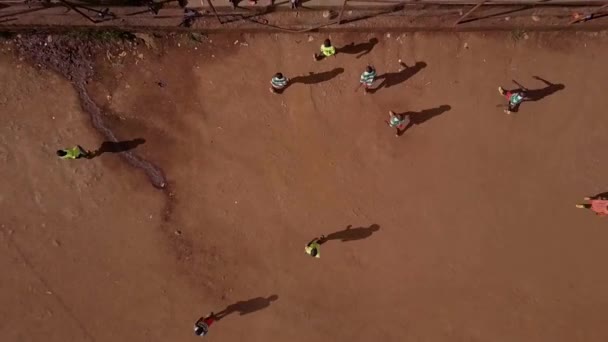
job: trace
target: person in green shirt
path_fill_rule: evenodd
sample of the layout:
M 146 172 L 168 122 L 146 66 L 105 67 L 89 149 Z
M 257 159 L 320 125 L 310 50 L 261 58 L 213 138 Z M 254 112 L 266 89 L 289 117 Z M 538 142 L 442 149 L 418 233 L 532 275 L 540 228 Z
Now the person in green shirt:
M 77 145 L 77 146 L 56 151 L 57 156 L 58 156 L 62 159 L 71 159 L 88 158 L 91 153 L 83 148 L 79 145 Z
M 336 54 L 336 50 L 334 46 L 332 46 L 330 39 L 325 39 L 323 45 L 321 45 L 319 54 L 313 54 L 315 62 L 323 59 L 327 57 L 335 56 Z
M 388 126 L 392 128 L 396 128 L 396 135 L 394 136 L 398 137 L 401 136 L 407 127 L 410 123 L 410 116 L 405 114 L 398 114 L 392 111 L 389 111 L 389 121 L 385 121 L 388 125 Z
M 315 238 L 308 243 L 305 247 L 305 252 L 309 255 L 316 258 L 320 258 L 320 247 L 325 241 L 326 243 L 326 237 L 322 234 L 319 238 Z

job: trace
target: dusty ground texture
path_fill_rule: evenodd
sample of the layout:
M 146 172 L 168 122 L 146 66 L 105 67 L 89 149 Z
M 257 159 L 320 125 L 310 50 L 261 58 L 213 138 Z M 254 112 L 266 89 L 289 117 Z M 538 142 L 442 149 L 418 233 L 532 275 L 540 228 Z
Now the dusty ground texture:
M 155 48 L 138 47 L 98 54 L 97 73 L 87 88 L 104 112 L 104 121 L 121 140 L 146 139 L 130 151 L 161 167 L 169 182 L 163 191 L 152 186 L 148 177 L 111 150 L 91 160 L 63 161 L 53 155 L 56 149 L 78 144 L 94 150 L 106 139 L 92 128 L 89 115 L 82 110 L 76 89 L 61 76 L 32 66 L 15 56 L 12 45 L 3 45 L 0 61 L 0 162 L 0 264 L 4 274 L 0 283 L 0 341 L 193 341 L 192 325 L 200 315 L 229 308 L 233 312 L 212 327 L 208 339 L 218 341 L 600 341 L 608 340 L 605 259 L 608 222 L 573 206 L 585 196 L 608 190 L 605 178 L 608 119 L 606 94 L 608 37 L 605 33 L 530 34 L 527 39 L 518 33 L 472 34 L 332 35 L 335 45 L 379 40 L 367 55 L 345 54 L 316 63 L 311 59 L 323 37 L 290 35 L 208 36 L 199 43 L 184 37 L 159 41 Z M 534 74 L 566 87 L 538 101 L 524 103 L 517 114 L 505 116 L 497 87 L 516 80 L 532 89 L 543 87 Z M 371 62 L 381 74 L 398 72 L 397 59 L 427 67 L 389 76 L 383 87 L 370 96 L 353 92 L 363 67 Z M 345 234 L 348 241 L 332 240 L 323 245 L 320 260 L 304 255 L 304 244 L 316 235 L 378 224 L 378 231 L 360 229 Z M 291 77 L 334 71 L 290 86 L 281 96 L 268 93 L 268 80 L 278 70 Z M 384 124 L 388 110 L 414 112 L 414 124 L 399 138 Z

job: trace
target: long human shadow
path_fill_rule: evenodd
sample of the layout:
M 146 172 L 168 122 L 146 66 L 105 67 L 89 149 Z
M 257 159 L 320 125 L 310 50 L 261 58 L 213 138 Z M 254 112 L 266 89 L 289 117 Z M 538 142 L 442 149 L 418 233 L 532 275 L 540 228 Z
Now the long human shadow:
M 424 62 L 417 62 L 412 66 L 408 66 L 401 62 L 402 69 L 397 72 L 390 72 L 380 75 L 375 79 L 382 79 L 382 82 L 375 88 L 370 90 L 370 93 L 373 93 L 377 91 L 381 88 L 388 88 L 406 81 L 408 79 L 413 76 L 428 65 Z
M 249 314 L 266 308 L 270 306 L 271 302 L 275 301 L 279 298 L 277 294 L 266 297 L 258 297 L 254 298 L 244 301 L 240 301 L 233 304 L 229 305 L 223 310 L 213 315 L 219 320 L 232 313 L 237 312 L 241 315 Z
M 452 109 L 450 105 L 441 105 L 441 106 L 416 112 L 409 112 L 401 113 L 401 115 L 409 115 L 410 120 L 408 124 L 399 134 L 400 135 L 411 127 L 415 125 L 419 125 L 429 120 Z
M 340 240 L 344 242 L 359 240 L 364 239 L 370 237 L 373 233 L 378 231 L 381 227 L 377 224 L 373 224 L 368 227 L 360 227 L 352 228 L 352 225 L 347 225 L 346 229 L 329 234 L 322 238 L 320 242 L 321 243 L 332 240 Z
M 94 158 L 99 156 L 105 153 L 118 153 L 127 151 L 133 149 L 142 144 L 145 143 L 145 139 L 141 138 L 137 138 L 132 140 L 119 141 L 115 142 L 111 141 L 104 141 L 99 148 L 92 153 L 88 158 Z
M 355 57 L 358 59 L 365 55 L 369 54 L 374 47 L 379 42 L 377 38 L 372 38 L 367 42 L 355 44 L 356 43 L 352 42 L 351 43 L 336 49 L 336 53 L 353 54 L 360 54 Z
M 300 83 L 305 84 L 316 84 L 328 81 L 332 79 L 345 71 L 343 68 L 335 68 L 334 70 L 319 73 L 309 72 L 309 75 L 303 76 L 297 76 L 292 78 L 289 83 L 290 84 Z
M 548 81 L 542 78 L 537 76 L 533 76 L 533 78 L 542 82 L 547 86 L 537 89 L 529 89 L 525 90 L 526 101 L 537 101 L 542 99 L 558 91 L 565 89 L 565 84 L 555 84 Z

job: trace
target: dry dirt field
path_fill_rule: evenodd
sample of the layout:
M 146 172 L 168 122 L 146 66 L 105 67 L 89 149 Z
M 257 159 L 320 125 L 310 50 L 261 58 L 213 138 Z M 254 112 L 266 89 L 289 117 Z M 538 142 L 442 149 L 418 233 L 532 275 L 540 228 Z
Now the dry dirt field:
M 515 32 L 484 34 L 343 34 L 330 36 L 336 46 L 379 39 L 367 55 L 347 53 L 316 63 L 311 56 L 324 37 L 319 35 L 222 35 L 206 37 L 200 44 L 184 36 L 157 41 L 155 48 L 139 47 L 97 56 L 96 76 L 89 84 L 90 94 L 105 111 L 105 121 L 121 140 L 146 139 L 129 151 L 161 167 L 169 182 L 164 189 L 153 188 L 145 174 L 111 151 L 89 160 L 59 161 L 54 151 L 77 144 L 96 150 L 104 140 L 81 107 L 76 91 L 65 78 L 20 60 L 11 44 L 3 44 L 0 56 L 0 341 L 77 341 L 195 341 L 191 326 L 199 316 L 228 308 L 231 313 L 213 326 L 205 340 L 230 342 L 381 341 L 604 342 L 608 340 L 607 220 L 573 207 L 583 197 L 608 190 L 606 147 L 608 143 L 608 33 L 550 33 L 522 35 Z M 533 90 L 545 86 L 532 75 L 565 87 L 537 101 L 523 103 L 518 114 L 504 115 L 497 86 L 511 87 L 512 78 Z M 368 62 L 388 78 L 374 94 L 354 93 L 360 73 Z M 358 229 L 339 234 L 346 239 L 324 243 L 320 260 L 305 255 L 303 246 L 314 236 L 341 231 L 349 224 Z M 415 112 L 412 126 L 398 139 L 385 123 L 388 111 Z M 289 77 L 305 76 L 279 96 L 268 93 L 268 81 L 277 70 Z M 422 67 L 399 74 L 398 59 Z

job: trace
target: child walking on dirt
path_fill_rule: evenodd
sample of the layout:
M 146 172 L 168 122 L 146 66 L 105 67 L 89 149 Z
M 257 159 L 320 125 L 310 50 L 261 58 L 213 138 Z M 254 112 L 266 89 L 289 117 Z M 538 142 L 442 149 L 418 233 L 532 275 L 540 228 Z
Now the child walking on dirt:
M 326 241 L 326 237 L 322 234 L 319 238 L 315 238 L 308 243 L 305 247 L 305 252 L 309 255 L 316 258 L 320 258 L 320 246 Z
M 595 212 L 599 216 L 604 216 L 608 215 L 608 198 L 600 196 L 593 198 L 587 197 L 583 198 L 591 203 L 585 204 L 576 204 L 576 208 L 585 209 L 589 209 Z
M 335 57 L 336 53 L 336 50 L 334 46 L 332 46 L 330 39 L 325 39 L 324 43 L 321 45 L 319 54 L 313 54 L 314 58 L 315 61 L 319 61 L 325 58 L 333 56 Z
M 277 94 L 281 94 L 287 86 L 289 81 L 289 79 L 285 77 L 284 77 L 282 73 L 278 72 L 272 78 L 270 82 L 271 84 L 270 92 Z
M 56 151 L 57 156 L 58 156 L 62 159 L 73 159 L 86 158 L 90 156 L 91 152 L 86 150 L 79 145 L 77 145 L 77 146 Z
M 194 327 L 194 331 L 195 335 L 200 336 L 205 336 L 208 332 L 210 326 L 217 320 L 218 320 L 213 312 L 211 312 L 208 316 L 199 318 L 195 324 Z
M 361 85 L 364 85 L 364 94 L 367 94 L 375 79 L 377 75 L 376 72 L 375 68 L 372 66 L 367 66 L 365 70 L 361 75 L 360 78 L 360 82 L 356 90 L 358 90 Z
M 514 91 L 508 91 L 501 87 L 498 87 L 498 90 L 501 95 L 505 97 L 508 101 L 507 109 L 503 110 L 506 114 L 510 114 L 517 111 L 520 104 L 527 98 L 525 93 L 526 89 L 520 85 L 521 91 L 512 90 Z
M 409 115 L 401 114 L 397 114 L 392 111 L 389 111 L 389 121 L 384 121 L 392 128 L 396 128 L 396 135 L 394 136 L 398 137 L 403 134 L 403 133 L 410 122 L 410 117 Z

